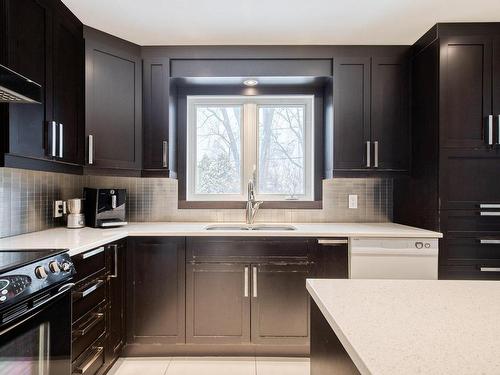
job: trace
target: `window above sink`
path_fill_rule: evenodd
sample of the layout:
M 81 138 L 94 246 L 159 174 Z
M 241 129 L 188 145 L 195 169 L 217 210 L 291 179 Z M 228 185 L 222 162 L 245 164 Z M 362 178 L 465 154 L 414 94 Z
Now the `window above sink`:
M 266 201 L 314 201 L 314 95 L 204 96 L 195 95 L 187 97 L 186 201 L 247 201 L 246 183 L 255 175 L 256 199 Z

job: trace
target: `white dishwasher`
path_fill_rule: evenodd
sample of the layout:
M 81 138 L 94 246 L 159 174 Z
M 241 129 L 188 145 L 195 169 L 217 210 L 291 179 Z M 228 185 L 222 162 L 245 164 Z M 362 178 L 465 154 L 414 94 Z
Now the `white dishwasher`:
M 438 279 L 438 239 L 430 238 L 349 238 L 349 278 L 356 279 Z

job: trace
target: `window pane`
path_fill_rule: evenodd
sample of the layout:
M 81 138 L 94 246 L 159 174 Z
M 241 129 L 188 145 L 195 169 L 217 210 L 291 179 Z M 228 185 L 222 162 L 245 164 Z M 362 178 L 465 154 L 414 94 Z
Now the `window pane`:
M 239 194 L 241 189 L 241 141 L 240 137 L 241 123 L 241 106 L 197 106 L 196 111 L 196 167 L 195 194 Z
M 258 184 L 259 194 L 284 194 L 292 197 L 305 194 L 304 173 L 305 168 L 304 149 L 305 145 L 304 132 L 304 106 L 260 106 L 258 115 L 259 127 Z

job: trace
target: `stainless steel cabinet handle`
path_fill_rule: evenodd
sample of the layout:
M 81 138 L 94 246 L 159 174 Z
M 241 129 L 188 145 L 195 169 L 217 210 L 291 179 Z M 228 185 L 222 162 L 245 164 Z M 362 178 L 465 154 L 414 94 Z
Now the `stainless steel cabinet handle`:
M 371 142 L 367 141 L 366 144 L 366 167 L 371 167 Z
M 500 210 L 500 204 L 480 204 L 479 207 L 482 208 L 489 209 L 487 208 L 492 209 L 499 208 Z
M 83 375 L 88 371 L 99 358 L 99 357 L 103 351 L 104 347 L 96 347 L 97 351 L 85 365 L 81 367 L 77 367 L 75 370 L 75 373 Z
M 500 114 L 498 115 L 497 116 L 497 144 L 500 145 Z
M 257 298 L 258 295 L 257 290 L 257 282 L 258 284 L 257 275 L 257 266 L 253 266 L 253 273 L 252 277 L 253 287 L 253 297 L 256 298 Z
M 162 146 L 162 164 L 163 168 L 167 168 L 168 166 L 168 143 L 167 141 L 163 141 Z
M 100 279 L 93 283 L 93 285 L 82 291 L 74 292 L 74 295 L 80 298 L 83 298 L 94 292 L 100 287 L 103 285 L 104 281 Z
M 493 115 L 489 115 L 488 118 L 487 138 L 487 141 L 488 145 L 493 145 Z
M 118 278 L 118 245 L 116 244 L 114 244 L 110 246 L 113 247 L 114 251 L 114 274 L 110 275 L 111 278 Z
M 244 297 L 248 297 L 249 295 L 249 267 L 247 266 L 245 266 L 244 271 Z
M 480 267 L 480 271 L 483 272 L 500 272 L 500 267 Z
M 93 318 L 84 328 L 78 329 L 73 332 L 73 335 L 78 337 L 86 335 L 91 329 L 101 321 L 102 321 L 104 317 L 104 313 L 95 313 L 97 314 L 93 314 Z
M 101 253 L 105 251 L 104 247 L 100 247 L 98 248 L 87 252 L 82 254 L 81 257 L 81 259 L 87 259 L 91 257 Z
M 90 165 L 94 164 L 94 139 L 93 135 L 89 135 L 88 138 L 88 164 Z
M 491 212 L 485 211 L 481 211 L 480 214 L 480 216 L 500 216 L 500 212 L 496 212 L 490 211 Z
M 348 240 L 346 239 L 319 239 L 317 243 L 326 246 L 338 246 L 343 245 L 348 243 Z
M 379 164 L 379 142 L 377 141 L 375 141 L 373 142 L 374 146 L 374 167 L 377 168 L 378 168 Z
M 57 155 L 57 124 L 55 121 L 51 121 L 51 155 L 52 157 L 56 157 Z
M 114 210 L 117 206 L 117 199 L 116 195 L 111 195 L 111 206 Z
M 480 239 L 480 244 L 500 244 L 500 239 Z
M 62 123 L 60 123 L 59 126 L 59 158 L 63 158 L 64 137 L 64 127 Z

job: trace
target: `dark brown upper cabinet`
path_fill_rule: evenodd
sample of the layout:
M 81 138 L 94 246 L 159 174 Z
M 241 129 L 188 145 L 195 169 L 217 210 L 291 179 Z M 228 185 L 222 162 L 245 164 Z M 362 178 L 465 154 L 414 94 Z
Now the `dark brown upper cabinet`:
M 176 139 L 169 136 L 169 131 L 174 129 L 170 127 L 169 115 L 174 113 L 174 107 L 175 98 L 171 97 L 170 91 L 170 66 L 168 58 L 150 58 L 143 61 L 143 85 L 144 89 L 143 98 L 144 124 L 143 133 L 144 148 L 143 157 L 143 167 L 145 175 L 154 175 L 158 176 L 169 177 L 175 169 L 175 164 L 170 157 L 175 153 L 175 141 L 169 142 Z
M 404 171 L 409 169 L 409 111 L 408 107 L 409 91 L 409 73 L 406 53 L 392 57 L 368 57 L 334 58 L 334 89 L 333 93 L 334 107 L 333 146 L 334 150 L 333 157 L 334 174 L 346 172 Z
M 494 136 L 497 132 L 493 129 L 496 122 L 492 109 L 492 82 L 493 46 L 491 36 L 478 36 L 458 36 L 441 39 L 440 58 L 440 137 L 441 147 L 450 148 L 469 148 L 486 147 L 495 143 Z
M 42 104 L 2 104 L 2 122 L 10 125 L 2 129 L 6 140 L 2 146 L 2 165 L 6 166 L 41 170 L 76 173 L 81 173 L 84 143 L 83 134 L 83 116 L 84 112 L 83 91 L 83 27 L 80 21 L 59 1 L 25 0 L 5 0 L 0 8 L 4 22 L 1 29 L 1 63 L 38 83 L 42 86 Z
M 85 128 L 87 148 L 86 153 L 86 166 L 90 173 L 100 173 L 137 176 L 141 174 L 142 162 L 142 78 L 141 50 L 139 46 L 85 26 L 84 34 L 85 40 L 85 72 L 86 124 Z

